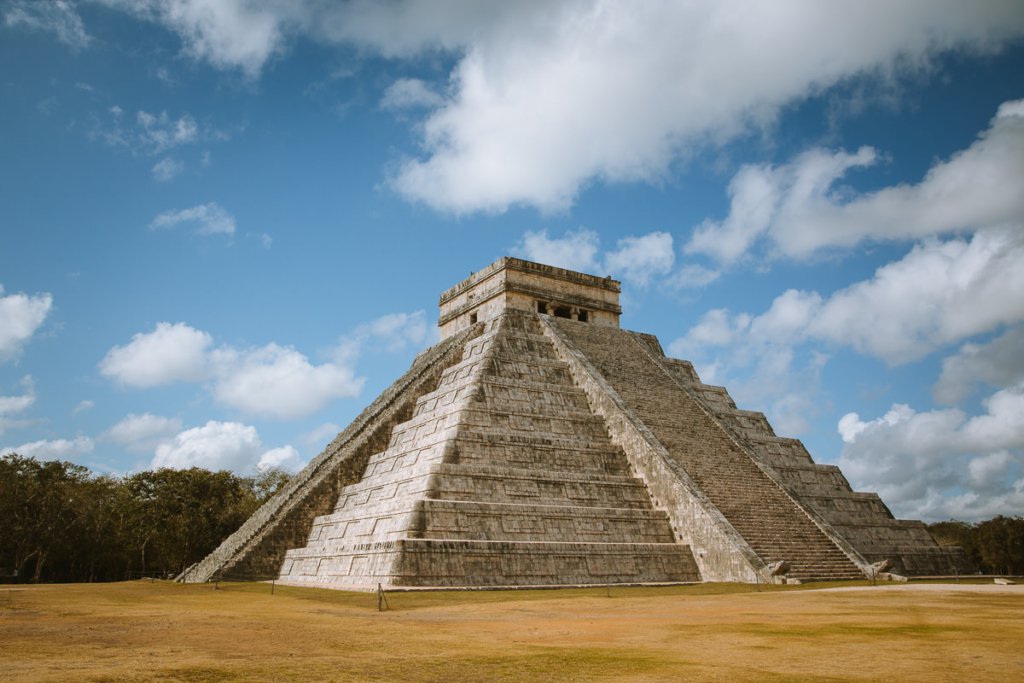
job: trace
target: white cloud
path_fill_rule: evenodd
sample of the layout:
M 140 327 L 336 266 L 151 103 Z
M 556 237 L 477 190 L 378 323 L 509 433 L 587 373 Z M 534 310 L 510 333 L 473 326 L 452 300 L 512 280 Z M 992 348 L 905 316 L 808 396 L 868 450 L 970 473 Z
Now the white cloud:
M 417 347 L 422 345 L 430 338 L 424 310 L 419 310 L 411 313 L 403 313 L 387 314 L 367 323 L 360 324 L 350 333 L 342 337 L 333 355 L 338 363 L 352 363 L 368 347 L 379 349 L 389 352 L 398 352 L 410 347 Z
M 184 169 L 184 164 L 176 159 L 170 157 L 166 157 L 155 164 L 151 169 L 152 174 L 155 179 L 160 182 L 167 182 L 180 174 Z
M 942 346 L 1024 320 L 1024 232 L 1018 229 L 994 230 L 977 232 L 970 240 L 929 241 L 917 246 L 903 259 L 879 268 L 873 279 L 855 284 L 834 294 L 815 311 L 813 320 L 808 320 L 806 330 L 812 336 L 851 346 L 895 364 L 919 358 Z
M 854 154 L 816 149 L 806 152 L 782 167 L 746 166 L 730 182 L 731 209 L 724 221 L 706 221 L 697 227 L 685 251 L 705 254 L 727 264 L 748 253 L 758 240 L 766 238 L 770 250 L 794 258 L 804 258 L 828 247 L 849 247 L 865 240 L 905 240 L 1001 226 L 1021 226 L 1024 221 L 1024 194 L 1018 190 L 1024 185 L 1024 100 L 1003 103 L 991 125 L 970 147 L 933 166 L 919 184 L 888 187 L 861 195 L 837 184 L 849 170 L 872 165 L 880 159 L 877 151 L 864 147 Z
M 141 133 L 141 138 L 147 147 L 157 154 L 180 145 L 195 142 L 199 136 L 199 127 L 191 115 L 186 114 L 176 119 L 172 119 L 165 111 L 158 114 L 153 114 L 140 110 L 136 116 L 137 126 Z
M 721 271 L 696 264 L 691 263 L 683 266 L 675 273 L 665 281 L 670 289 L 679 289 L 700 288 L 718 280 L 721 275 Z
M 984 519 L 995 514 L 1024 514 L 1024 384 L 995 392 L 984 403 L 986 413 L 971 417 L 956 408 L 919 412 L 905 405 L 894 405 L 887 415 L 865 422 L 854 412 L 840 419 L 839 430 L 846 444 L 838 463 L 857 489 L 876 490 L 898 515 L 931 519 L 958 518 L 968 520 Z
M 13 0 L 4 11 L 4 24 L 9 27 L 24 26 L 28 28 L 52 33 L 62 42 L 75 49 L 80 49 L 88 46 L 92 39 L 85 29 L 82 21 L 73 4 L 65 0 L 31 1 Z
M 638 236 L 628 236 L 618 240 L 615 249 L 601 253 L 600 238 L 596 232 L 584 229 L 566 232 L 562 237 L 551 237 L 546 230 L 527 231 L 512 252 L 528 260 L 596 275 L 608 274 L 644 288 L 655 278 L 663 277 L 669 274 L 674 264 L 675 257 L 672 237 L 669 233 L 657 231 Z
M 272 449 L 263 453 L 256 465 L 256 469 L 261 472 L 270 468 L 276 468 L 291 472 L 297 472 L 305 466 L 305 462 L 294 447 L 289 445 L 283 447 Z
M 311 2 L 306 7 L 300 2 L 256 3 L 239 0 L 99 0 L 108 5 L 131 12 L 142 18 L 160 22 L 179 35 L 186 53 L 198 60 L 204 60 L 219 68 L 239 68 L 249 77 L 255 77 L 270 58 L 284 47 L 284 30 L 301 13 L 305 13 L 316 4 Z
M 1024 320 L 1024 232 L 1010 229 L 977 232 L 971 239 L 930 240 L 913 248 L 904 258 L 879 268 L 872 279 L 858 282 L 825 298 L 815 292 L 790 290 L 777 297 L 768 311 L 756 318 L 742 313 L 731 319 L 727 311 L 711 311 L 697 326 L 670 346 L 677 352 L 690 353 L 701 347 L 728 345 L 733 339 L 722 331 L 748 328 L 751 336 L 792 344 L 813 339 L 849 346 L 895 365 L 925 356 L 940 347 Z
M 0 361 L 12 358 L 18 355 L 24 345 L 38 329 L 45 319 L 52 307 L 53 300 L 51 294 L 27 295 L 22 293 L 12 294 L 4 296 L 4 288 L 0 284 Z
M 26 375 L 19 382 L 24 392 L 20 395 L 12 396 L 0 396 L 0 416 L 23 412 L 35 403 L 36 397 L 34 386 L 34 380 L 30 375 Z
M 357 396 L 366 380 L 355 375 L 354 362 L 367 346 L 387 353 L 421 345 L 430 338 L 424 311 L 386 315 L 360 326 L 342 338 L 330 361 L 316 364 L 294 348 L 271 343 L 255 348 L 241 349 L 226 345 L 214 347 L 212 335 L 182 323 L 159 322 L 152 332 L 135 334 L 127 345 L 113 347 L 99 364 L 101 374 L 124 385 L 141 388 L 152 387 L 178 382 L 202 382 L 218 402 L 249 414 L 280 419 L 296 419 L 316 412 L 331 400 Z
M 526 232 L 520 242 L 514 249 L 514 253 L 528 260 L 580 272 L 595 273 L 598 269 L 597 257 L 600 240 L 596 232 L 581 229 L 567 233 L 561 238 L 550 238 L 546 230 Z
M 337 424 L 331 422 L 327 422 L 320 425 L 302 436 L 301 441 L 308 446 L 320 450 L 337 436 L 342 428 Z
M 153 230 L 174 228 L 180 224 L 192 225 L 196 234 L 207 236 L 217 234 L 233 235 L 236 229 L 235 218 L 216 202 L 208 203 L 181 210 L 164 212 L 155 217 L 148 227 Z
M 151 451 L 170 437 L 181 430 L 181 420 L 177 418 L 169 418 L 148 413 L 140 414 L 130 414 L 114 425 L 104 433 L 103 438 L 123 446 L 129 450 L 141 452 Z
M 33 379 L 30 375 L 26 375 L 19 382 L 23 393 L 16 395 L 4 396 L 0 395 L 0 434 L 3 434 L 6 430 L 19 428 L 32 424 L 34 420 L 10 417 L 27 411 L 35 402 L 36 396 Z
M 777 433 L 788 436 L 798 435 L 809 429 L 809 421 L 820 408 L 819 390 L 821 370 L 828 361 L 828 356 L 801 343 L 792 326 L 802 319 L 805 303 L 801 297 L 784 295 L 779 297 L 768 312 L 756 318 L 746 313 L 732 314 L 724 309 L 714 309 L 708 312 L 682 337 L 671 342 L 667 349 L 671 356 L 693 360 L 704 383 L 725 385 L 739 406 L 746 409 L 762 410 L 770 419 Z
M 25 457 L 33 457 L 39 460 L 54 460 L 72 457 L 91 452 L 95 449 L 92 439 L 85 437 L 77 437 L 71 440 L 64 439 L 50 440 L 43 440 L 27 443 L 14 447 L 7 447 L 0 449 L 0 456 L 16 453 Z
M 458 2 L 324 3 L 316 0 L 264 3 L 210 0 L 104 0 L 109 4 L 162 23 L 180 37 L 186 53 L 220 68 L 237 69 L 254 78 L 293 36 L 351 45 L 392 58 L 409 58 L 441 49 L 457 55 L 444 105 L 433 108 L 415 128 L 422 133 L 423 157 L 405 160 L 392 183 L 404 196 L 450 212 L 499 211 L 524 203 L 550 210 L 566 208 L 587 181 L 656 180 L 697 146 L 720 143 L 772 121 L 784 106 L 861 74 L 885 78 L 925 68 L 934 56 L 948 50 L 991 52 L 1024 33 L 1024 16 L 1016 0 L 916 0 L 822 5 L 811 0 L 755 5 L 738 0 L 700 3 L 666 3 L 563 0 L 539 2 Z
M 111 146 L 126 148 L 134 154 L 159 155 L 181 146 L 194 144 L 208 140 L 222 140 L 228 137 L 225 132 L 201 127 L 192 115 L 187 113 L 175 118 L 164 111 L 156 114 L 142 110 L 137 111 L 134 119 L 126 119 L 124 110 L 115 104 L 109 110 L 110 118 L 109 122 L 97 122 L 90 134 L 92 138 L 98 139 Z
M 226 422 L 208 421 L 205 425 L 180 432 L 167 442 L 159 445 L 151 462 L 151 468 L 161 468 L 186 469 L 192 467 L 199 467 L 215 470 L 228 469 L 241 473 L 254 473 L 261 463 L 265 467 L 277 463 L 290 466 L 297 462 L 291 456 L 294 451 L 290 446 L 266 450 L 255 427 L 236 422 Z
M 941 403 L 953 404 L 967 398 L 977 383 L 983 382 L 996 387 L 1006 387 L 1024 380 L 1024 327 L 1016 327 L 984 345 L 968 343 L 961 347 L 955 354 L 944 359 L 940 378 L 933 389 L 933 397 Z
M 232 350 L 219 350 L 213 354 L 217 370 L 217 376 L 213 384 L 213 394 L 218 401 L 248 413 L 281 419 L 293 419 L 313 413 L 332 399 L 357 396 L 361 390 L 365 380 L 355 377 L 353 368 L 344 364 L 327 363 L 314 365 L 302 354 L 292 348 L 269 344 L 261 348 L 240 352 Z
M 125 385 L 140 388 L 157 386 L 174 382 L 192 382 L 204 379 L 209 373 L 207 354 L 212 343 L 211 336 L 184 323 L 159 322 L 152 333 L 136 333 L 126 346 L 114 346 L 98 365 L 102 374 Z
M 444 101 L 441 95 L 434 91 L 422 79 L 402 78 L 392 83 L 385 91 L 382 97 L 380 105 L 383 109 L 394 110 L 421 108 L 433 108 L 441 105 Z
M 983 7 L 917 2 L 829 5 L 812 3 L 754 6 L 736 1 L 701 4 L 566 2 L 549 9 L 541 22 L 536 5 L 465 36 L 465 53 L 452 75 L 453 94 L 446 105 L 431 112 L 422 126 L 425 157 L 405 162 L 393 185 L 408 198 L 451 212 L 500 211 L 517 204 L 530 204 L 546 210 L 565 209 L 588 180 L 620 181 L 655 180 L 665 173 L 670 163 L 693 147 L 726 140 L 773 119 L 784 105 L 857 74 L 891 73 L 902 65 L 923 63 L 940 50 L 963 47 L 987 50 L 1024 29 L 1024 20 L 1012 2 L 992 2 Z M 399 42 L 395 31 L 381 40 L 385 49 Z M 398 5 L 395 20 L 410 12 L 407 6 Z
M 646 286 L 654 276 L 665 276 L 670 272 L 674 264 L 673 238 L 668 232 L 654 232 L 638 237 L 629 236 L 619 240 L 616 249 L 606 254 L 604 271 L 615 274 L 642 287 Z
M 77 404 L 72 410 L 72 415 L 77 415 L 83 412 L 89 411 L 95 407 L 95 402 L 88 399 L 84 399 Z

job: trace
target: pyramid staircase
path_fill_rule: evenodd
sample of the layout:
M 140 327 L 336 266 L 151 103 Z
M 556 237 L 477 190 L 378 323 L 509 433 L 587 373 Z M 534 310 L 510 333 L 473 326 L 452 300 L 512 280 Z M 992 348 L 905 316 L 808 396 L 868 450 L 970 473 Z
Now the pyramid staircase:
M 637 417 L 653 434 L 766 566 L 782 560 L 790 564 L 789 577 L 801 579 L 863 579 L 864 572 L 808 515 L 802 506 L 771 478 L 763 470 L 709 414 L 646 350 L 633 333 L 617 329 L 606 329 L 567 320 L 551 320 L 590 362 Z
M 654 510 L 643 483 L 631 475 L 624 452 L 612 444 L 603 421 L 590 410 L 586 399 L 540 329 L 536 315 L 511 312 L 489 321 L 484 334 L 466 343 L 462 361 L 444 370 L 437 389 L 420 397 L 411 419 L 394 427 L 388 448 L 370 457 L 361 481 L 342 488 L 333 512 L 315 519 L 306 546 L 287 551 L 279 580 L 291 584 L 351 588 L 383 586 L 478 586 L 669 582 L 700 581 L 689 547 L 677 542 L 665 512 Z
M 703 384 L 689 362 L 667 358 L 655 337 L 619 329 L 619 282 L 505 256 L 444 292 L 440 298 L 441 342 L 420 354 L 408 371 L 374 401 L 327 448 L 209 556 L 181 574 L 179 581 L 272 578 L 291 584 L 334 588 L 588 585 L 707 581 L 766 581 L 861 578 L 874 571 L 870 563 L 886 560 L 899 573 L 914 575 L 964 573 L 970 569 L 960 548 L 939 548 L 921 522 L 895 519 L 876 494 L 855 492 L 836 466 L 815 464 L 799 440 L 777 437 L 763 414 L 738 409 L 724 388 Z

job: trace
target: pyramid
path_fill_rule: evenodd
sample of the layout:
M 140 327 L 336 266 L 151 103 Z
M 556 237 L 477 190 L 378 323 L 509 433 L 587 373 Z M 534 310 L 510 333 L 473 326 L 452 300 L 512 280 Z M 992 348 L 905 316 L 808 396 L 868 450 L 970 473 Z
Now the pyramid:
M 357 590 L 385 587 L 480 587 L 668 583 L 707 581 L 767 582 L 864 578 L 884 563 L 893 573 L 938 576 L 968 569 L 962 551 L 938 546 L 920 521 L 897 520 L 876 494 L 854 492 L 837 466 L 815 464 L 799 440 L 777 437 L 763 414 L 737 408 L 724 388 L 702 384 L 691 363 L 666 357 L 655 336 L 620 329 L 619 281 L 505 257 L 447 290 L 440 297 L 441 342 L 418 355 L 409 371 L 383 393 L 311 463 L 215 551 L 178 577 L 183 581 L 274 578 L 288 584 Z

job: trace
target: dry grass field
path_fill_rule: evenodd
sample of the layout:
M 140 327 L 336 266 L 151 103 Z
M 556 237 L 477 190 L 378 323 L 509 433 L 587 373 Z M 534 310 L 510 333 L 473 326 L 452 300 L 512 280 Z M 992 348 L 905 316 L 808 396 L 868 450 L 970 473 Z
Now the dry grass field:
M 804 587 L 755 591 L 753 587 L 722 585 L 577 590 L 389 593 L 389 610 L 378 613 L 376 595 L 277 587 L 273 596 L 267 584 L 183 585 L 143 581 L 119 584 L 0 586 L 0 680 L 49 681 L 426 680 L 437 681 L 549 680 L 736 681 L 1024 681 L 1024 586 L 921 585 L 864 587 L 853 590 L 817 590 Z

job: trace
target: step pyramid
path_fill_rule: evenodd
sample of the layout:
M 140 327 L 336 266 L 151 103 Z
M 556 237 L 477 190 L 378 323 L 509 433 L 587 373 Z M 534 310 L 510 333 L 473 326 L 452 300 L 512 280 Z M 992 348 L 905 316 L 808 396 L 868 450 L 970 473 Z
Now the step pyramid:
M 861 578 L 883 559 L 904 574 L 944 574 L 967 569 L 962 552 L 937 546 L 921 523 L 896 520 L 876 495 L 854 492 L 836 467 L 815 464 L 799 441 L 777 437 L 762 414 L 737 409 L 725 389 L 702 384 L 690 363 L 666 357 L 655 337 L 619 329 L 618 281 L 505 257 L 441 294 L 441 342 L 416 358 L 412 368 L 373 403 L 308 466 L 212 554 L 183 573 L 181 581 L 204 581 L 216 578 L 274 578 L 289 584 L 361 590 L 385 587 L 530 586 Z

